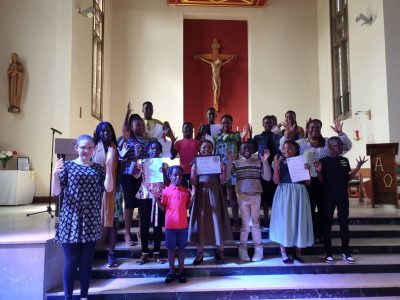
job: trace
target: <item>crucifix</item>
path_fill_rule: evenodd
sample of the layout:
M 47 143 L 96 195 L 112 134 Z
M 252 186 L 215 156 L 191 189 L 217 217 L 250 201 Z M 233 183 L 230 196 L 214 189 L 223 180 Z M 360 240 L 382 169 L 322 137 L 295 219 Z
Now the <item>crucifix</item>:
M 194 58 L 210 64 L 212 73 L 212 83 L 214 103 L 214 107 L 216 111 L 219 111 L 219 101 L 221 86 L 221 66 L 229 62 L 237 57 L 236 55 L 227 54 L 223 54 L 219 53 L 220 45 L 217 38 L 214 38 L 211 46 L 212 48 L 212 53 L 195 55 Z

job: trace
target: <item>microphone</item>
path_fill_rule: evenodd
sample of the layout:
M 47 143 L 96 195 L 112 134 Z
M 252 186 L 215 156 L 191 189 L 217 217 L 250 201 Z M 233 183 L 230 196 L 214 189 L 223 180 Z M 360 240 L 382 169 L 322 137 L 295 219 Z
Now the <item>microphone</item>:
M 62 135 L 62 132 L 59 131 L 51 127 L 50 129 L 53 131 L 58 133 L 58 134 Z

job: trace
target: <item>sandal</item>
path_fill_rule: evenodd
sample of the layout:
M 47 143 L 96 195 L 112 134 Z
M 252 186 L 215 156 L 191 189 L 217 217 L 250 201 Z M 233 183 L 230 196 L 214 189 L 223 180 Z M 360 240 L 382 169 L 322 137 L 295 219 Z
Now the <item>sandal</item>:
M 165 264 L 166 262 L 166 260 L 161 258 L 159 253 L 153 253 L 153 259 L 159 264 Z
M 193 261 L 193 265 L 200 265 L 203 261 L 203 252 L 198 252 L 197 256 L 196 257 Z
M 136 261 L 136 264 L 141 265 L 145 264 L 148 260 L 148 255 L 147 253 L 143 253 L 140 258 Z
M 134 244 L 131 238 L 131 235 L 130 234 L 126 234 L 124 235 L 125 239 L 125 244 L 129 246 L 132 246 Z
M 218 251 L 215 255 L 215 257 L 214 257 L 218 265 L 219 264 L 223 264 L 225 263 L 224 258 L 224 251 L 222 250 L 223 251 Z
M 293 259 L 289 258 L 286 253 L 286 251 L 281 251 L 280 253 L 282 257 L 282 260 L 284 264 L 293 264 Z M 286 258 L 287 259 L 284 259 L 283 254 L 285 254 Z

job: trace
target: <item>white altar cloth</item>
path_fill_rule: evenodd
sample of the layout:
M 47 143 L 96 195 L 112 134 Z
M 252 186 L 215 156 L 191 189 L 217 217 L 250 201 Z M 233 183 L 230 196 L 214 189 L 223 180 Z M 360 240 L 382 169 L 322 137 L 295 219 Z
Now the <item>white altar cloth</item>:
M 0 170 L 0 205 L 14 205 L 29 204 L 33 202 L 34 190 L 35 190 L 34 179 L 34 171 L 6 170 Z

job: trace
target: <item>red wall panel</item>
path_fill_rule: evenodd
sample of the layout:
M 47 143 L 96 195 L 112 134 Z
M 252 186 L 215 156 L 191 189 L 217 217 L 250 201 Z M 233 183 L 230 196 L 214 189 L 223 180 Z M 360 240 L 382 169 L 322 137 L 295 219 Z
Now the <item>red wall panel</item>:
M 219 53 L 237 55 L 237 59 L 230 62 L 222 66 L 221 71 L 221 92 L 219 102 L 220 111 L 218 112 L 217 123 L 219 123 L 220 117 L 224 114 L 231 114 L 234 120 L 233 125 L 234 131 L 238 126 L 241 130 L 248 122 L 248 56 L 247 21 L 215 20 L 184 20 L 184 121 L 191 121 L 197 130 L 198 126 L 202 123 L 206 123 L 206 109 L 213 106 L 212 76 L 210 64 L 192 58 L 197 54 L 204 54 L 212 52 L 211 44 L 216 37 L 220 44 Z

